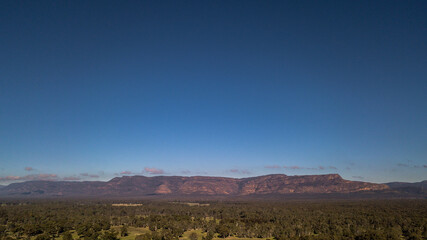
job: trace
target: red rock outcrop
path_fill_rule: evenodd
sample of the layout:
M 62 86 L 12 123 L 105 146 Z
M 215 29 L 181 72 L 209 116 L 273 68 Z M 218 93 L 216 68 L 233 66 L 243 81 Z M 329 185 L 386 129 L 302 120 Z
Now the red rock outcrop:
M 164 176 L 151 177 L 139 176 L 130 176 L 118 177 L 106 182 L 75 182 L 33 181 L 21 183 L 17 183 L 4 187 L 0 191 L 0 195 L 21 195 L 74 196 L 123 196 L 168 195 L 247 195 L 308 193 L 312 194 L 321 193 L 344 193 L 385 190 L 389 189 L 388 185 L 344 180 L 337 174 L 294 176 L 289 176 L 281 174 L 275 174 L 255 177 L 238 179 L 234 178 L 194 176 L 196 177 Z

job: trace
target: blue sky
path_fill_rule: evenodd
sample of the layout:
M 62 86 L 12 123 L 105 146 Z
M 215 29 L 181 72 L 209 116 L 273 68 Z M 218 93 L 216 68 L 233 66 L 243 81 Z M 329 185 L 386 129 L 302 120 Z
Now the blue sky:
M 275 173 L 293 175 L 339 173 L 346 179 L 378 182 L 401 181 L 419 181 L 427 179 L 427 17 L 426 1 L 109 1 L 0 1 L 0 184 L 34 179 L 77 180 L 106 180 L 123 175 L 203 175 L 243 177 Z

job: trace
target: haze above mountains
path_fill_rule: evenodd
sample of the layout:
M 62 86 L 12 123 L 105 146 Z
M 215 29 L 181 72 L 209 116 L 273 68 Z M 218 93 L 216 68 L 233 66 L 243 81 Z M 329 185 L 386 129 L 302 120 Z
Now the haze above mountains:
M 313 175 L 289 176 L 281 174 L 273 174 L 263 176 L 244 178 L 211 177 L 201 176 L 188 177 L 174 176 L 158 176 L 154 177 L 136 176 L 126 176 L 114 178 L 107 182 L 97 181 L 72 182 L 68 181 L 31 181 L 11 184 L 0 188 L 0 197 L 36 197 L 40 198 L 51 197 L 116 197 L 173 196 L 238 196 L 242 197 L 249 196 L 255 196 L 259 197 L 277 195 L 331 194 L 358 193 L 380 193 L 407 194 L 414 194 L 425 197 L 427 193 L 427 181 L 416 183 L 401 183 L 397 182 L 384 184 L 345 180 L 339 174 Z

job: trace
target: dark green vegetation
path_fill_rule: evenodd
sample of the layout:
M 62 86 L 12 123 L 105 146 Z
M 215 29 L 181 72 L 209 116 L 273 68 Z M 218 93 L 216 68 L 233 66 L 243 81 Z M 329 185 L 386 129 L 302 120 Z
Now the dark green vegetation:
M 427 200 L 400 200 L 314 201 L 267 202 L 254 201 L 250 202 L 212 202 L 202 205 L 154 201 L 137 202 L 143 205 L 117 205 L 113 207 L 112 202 L 74 201 L 4 202 L 0 208 L 0 239 L 145 239 L 212 239 L 216 238 L 243 239 L 259 238 L 268 239 L 427 239 Z

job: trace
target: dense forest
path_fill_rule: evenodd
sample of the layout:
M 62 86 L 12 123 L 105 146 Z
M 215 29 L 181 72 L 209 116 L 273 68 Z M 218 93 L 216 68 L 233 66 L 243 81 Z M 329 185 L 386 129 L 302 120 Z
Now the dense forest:
M 220 238 L 239 239 L 392 239 L 427 239 L 427 200 L 367 200 L 351 201 L 347 200 L 335 201 L 329 200 L 319 201 L 309 200 L 305 201 L 269 202 L 258 201 L 244 202 L 225 202 L 221 201 L 197 203 L 179 202 L 145 201 L 92 201 L 84 200 L 65 201 L 3 201 L 0 208 L 0 239 L 62 239 L 66 240 L 73 239 L 134 239 L 138 240 L 153 239 L 176 239 L 207 240 Z

